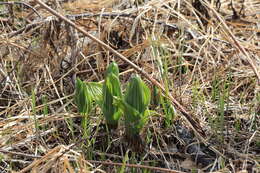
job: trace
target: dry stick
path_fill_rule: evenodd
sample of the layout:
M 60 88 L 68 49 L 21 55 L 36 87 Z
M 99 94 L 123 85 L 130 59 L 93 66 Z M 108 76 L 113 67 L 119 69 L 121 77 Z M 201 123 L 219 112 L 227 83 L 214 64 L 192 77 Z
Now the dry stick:
M 45 155 L 39 159 L 38 160 L 34 160 L 31 164 L 19 171 L 19 173 L 23 173 L 27 172 L 33 168 L 46 161 L 51 159 L 55 159 L 59 156 L 55 155 L 55 154 L 60 151 L 60 150 L 62 147 L 63 146 L 58 146 L 52 149 Z
M 103 47 L 111 52 L 117 56 L 122 60 L 130 65 L 143 76 L 156 86 L 160 88 L 165 94 L 166 92 L 165 88 L 158 82 L 158 81 L 153 78 L 149 76 L 149 74 L 144 71 L 139 67 L 124 56 L 103 42 L 90 34 L 83 29 L 79 27 L 74 23 L 54 10 L 52 9 L 40 0 L 35 0 L 35 1 L 48 11 L 59 18 L 63 20 L 79 31 L 86 36 L 99 44 Z M 204 144 L 208 146 L 209 145 L 204 138 L 206 136 L 205 133 L 200 125 L 192 117 L 185 109 L 181 104 L 170 95 L 168 95 L 168 96 L 171 101 L 184 116 L 186 120 L 196 135 Z M 226 157 L 222 154 L 217 150 L 212 147 L 210 147 L 211 149 L 219 155 L 223 157 Z
M 177 171 L 165 168 L 156 167 L 143 165 L 131 164 L 117 163 L 113 162 L 101 161 L 89 160 L 85 160 L 88 162 L 95 164 L 109 165 L 118 166 L 124 166 L 134 168 L 147 169 L 155 171 L 163 172 L 172 173 L 185 173 L 183 172 Z
M 20 156 L 18 155 L 30 158 L 41 158 L 41 156 L 33 155 L 24 153 L 11 151 L 0 148 L 0 153 L 11 154 L 11 155 Z

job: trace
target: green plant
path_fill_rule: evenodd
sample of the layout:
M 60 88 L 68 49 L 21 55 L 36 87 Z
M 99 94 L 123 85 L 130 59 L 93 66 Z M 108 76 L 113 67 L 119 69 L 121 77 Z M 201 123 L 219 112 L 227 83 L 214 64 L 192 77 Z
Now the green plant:
M 109 129 L 113 129 L 117 128 L 118 124 L 118 121 L 122 114 L 121 110 L 117 107 L 118 106 L 113 105 L 114 99 L 114 97 L 118 97 L 121 98 L 122 96 L 120 85 L 119 76 L 119 70 L 117 64 L 114 62 L 112 62 L 109 66 L 106 72 L 105 83 L 104 81 L 102 92 L 102 98 L 103 96 L 102 102 L 102 110 L 104 115 Z
M 200 86 L 200 82 L 197 80 L 196 79 L 192 85 L 192 104 L 194 108 L 197 108 L 198 106 L 203 104 L 204 102 L 205 104 L 205 97 L 203 93 L 203 89 Z
M 92 100 L 92 102 L 94 102 L 98 104 L 101 102 L 102 98 L 102 84 L 97 82 L 87 82 L 85 83 L 87 90 L 87 92 L 90 96 Z
M 171 127 L 172 124 L 175 118 L 175 110 L 171 103 L 169 99 L 167 98 L 170 93 L 169 92 L 169 88 L 173 88 L 173 83 L 169 76 L 169 71 L 171 66 L 180 66 L 181 62 L 174 65 L 174 61 L 172 61 L 172 56 L 170 52 L 165 45 L 163 45 L 159 40 L 155 41 L 155 40 L 151 42 L 152 44 L 153 55 L 157 61 L 160 76 L 158 76 L 163 82 L 165 88 L 165 92 L 164 96 L 161 96 L 160 89 L 156 88 L 153 90 L 153 94 L 152 101 L 154 104 L 154 101 L 158 101 L 158 104 L 162 106 L 164 112 L 165 118 L 164 125 L 165 123 L 166 127 Z M 154 99 L 154 95 L 158 95 L 157 96 L 156 100 Z M 178 71 L 175 72 L 178 73 Z
M 123 163 L 120 169 L 120 171 L 117 171 L 121 173 L 125 172 L 126 166 L 126 164 L 129 160 L 129 155 L 128 157 L 129 150 L 127 150 L 123 160 Z
M 135 138 L 139 147 L 142 141 L 139 135 L 140 132 L 146 123 L 148 118 L 148 110 L 147 108 L 150 103 L 151 95 L 150 90 L 141 79 L 138 75 L 134 75 L 131 79 L 129 83 L 124 97 L 122 96 L 119 79 L 119 72 L 117 64 L 113 62 L 109 66 L 107 70 L 106 75 L 105 81 L 102 88 L 102 92 L 100 92 L 100 85 L 96 83 L 85 83 L 78 79 L 77 78 L 76 84 L 76 88 L 75 101 L 77 105 L 79 112 L 84 115 L 83 119 L 82 124 L 84 131 L 84 136 L 87 137 L 87 131 L 88 121 L 87 116 L 90 112 L 93 106 L 93 102 L 96 102 L 102 108 L 107 124 L 109 128 L 116 128 L 118 124 L 118 121 L 123 112 L 125 116 L 125 120 L 126 136 L 131 140 Z
M 78 110 L 81 114 L 85 114 L 89 113 L 92 107 L 92 98 L 88 92 L 87 88 L 85 83 L 78 78 L 76 80 L 76 86 L 75 101 L 78 108 Z
M 78 78 L 76 80 L 76 85 L 75 102 L 78 108 L 78 111 L 82 114 L 87 114 L 92 110 L 93 106 L 93 102 L 99 103 L 101 102 L 102 92 L 102 86 L 100 83 L 94 82 L 89 82 L 85 83 Z
M 123 99 L 119 99 L 117 103 L 119 107 L 123 110 L 125 117 L 125 121 L 126 135 L 131 139 L 137 140 L 136 139 L 136 137 L 139 136 L 139 133 L 146 123 L 148 118 L 148 110 L 147 108 L 150 102 L 151 95 L 150 90 L 141 79 L 138 75 L 134 75 L 130 80 L 129 84 L 128 84 L 126 92 Z
M 76 82 L 76 86 L 75 101 L 78 108 L 78 111 L 82 114 L 83 114 L 82 124 L 84 136 L 86 139 L 88 136 L 88 123 L 89 123 L 87 114 L 88 115 L 89 114 L 93 107 L 93 104 L 94 102 L 99 103 L 101 99 L 102 92 L 101 91 L 102 85 L 98 83 L 94 82 L 88 82 L 86 83 L 77 78 Z
M 46 118 L 46 117 L 49 113 L 48 100 L 46 95 L 43 95 L 41 99 L 43 104 L 43 108 L 42 113 L 43 113 L 43 117 Z M 48 125 L 44 124 L 46 125 L 42 125 L 42 128 L 46 130 L 48 129 Z
M 175 110 L 168 98 L 164 97 L 162 97 L 161 102 L 164 114 L 165 114 L 165 120 L 164 122 L 166 127 L 171 127 L 171 125 L 172 125 L 176 115 Z
M 157 86 L 153 85 L 151 99 L 151 104 L 156 107 L 159 106 L 162 98 L 160 89 L 157 87 Z
M 35 92 L 32 88 L 32 93 L 31 97 L 32 101 L 32 110 L 34 118 L 34 124 L 37 135 L 39 134 L 39 125 L 36 115 L 37 111 L 36 113 L 36 97 Z
M 212 84 L 212 90 L 211 95 L 212 99 L 217 105 L 217 115 L 214 119 L 210 118 L 211 125 L 215 131 L 215 132 L 217 135 L 217 136 L 221 142 L 224 142 L 224 138 L 225 122 L 225 114 L 226 114 L 229 107 L 230 86 L 231 82 L 231 76 L 232 75 L 228 74 L 226 79 L 222 80 L 218 76 L 214 76 L 214 80 Z M 236 120 L 235 122 L 235 126 L 236 130 L 239 130 L 240 122 Z

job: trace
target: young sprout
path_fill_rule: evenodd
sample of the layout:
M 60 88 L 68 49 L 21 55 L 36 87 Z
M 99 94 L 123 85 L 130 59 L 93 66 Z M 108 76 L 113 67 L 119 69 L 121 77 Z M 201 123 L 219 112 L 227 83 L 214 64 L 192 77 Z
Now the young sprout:
M 117 101 L 118 106 L 123 110 L 125 118 L 125 122 L 126 136 L 130 143 L 131 143 L 138 146 L 133 146 L 139 148 L 142 146 L 142 141 L 139 134 L 142 129 L 145 125 L 148 119 L 148 109 L 147 109 L 150 102 L 151 94 L 149 89 L 138 75 L 134 75 L 130 80 L 126 92 L 123 99 Z
M 84 82 L 77 78 L 76 81 L 76 86 L 75 101 L 78 108 L 78 111 L 82 114 L 88 114 L 90 111 L 92 107 L 92 101 L 93 101 L 91 96 L 88 92 L 86 85 Z
M 78 110 L 83 116 L 81 123 L 82 123 L 83 132 L 83 136 L 84 138 L 88 138 L 89 134 L 89 116 L 88 116 L 93 107 L 94 103 L 99 103 L 101 98 L 101 93 L 102 88 L 101 84 L 94 82 L 88 82 L 86 83 L 77 78 L 76 82 L 76 86 L 75 101 L 78 108 Z
M 115 97 L 121 98 L 122 96 L 120 83 L 119 78 L 119 72 L 117 64 L 114 62 L 112 62 L 109 66 L 106 72 L 105 83 L 104 81 L 102 93 L 103 95 L 103 99 L 102 110 L 104 115 L 109 129 L 113 129 L 117 128 L 118 124 L 118 121 L 122 114 L 122 113 L 118 107 L 114 105 L 113 104 Z

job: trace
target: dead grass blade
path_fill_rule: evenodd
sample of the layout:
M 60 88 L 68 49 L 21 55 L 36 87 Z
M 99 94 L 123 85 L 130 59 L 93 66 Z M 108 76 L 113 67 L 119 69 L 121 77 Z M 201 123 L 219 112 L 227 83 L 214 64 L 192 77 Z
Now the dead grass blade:
M 260 85 L 260 74 L 257 68 L 256 64 L 253 60 L 252 57 L 251 59 L 248 53 L 245 49 L 238 41 L 235 37 L 231 30 L 230 29 L 225 22 L 217 12 L 210 4 L 206 3 L 206 4 L 212 11 L 217 18 L 222 24 L 232 40 L 233 40 L 234 43 L 238 49 L 245 57 L 249 63 L 255 74 L 258 80 L 258 84 Z

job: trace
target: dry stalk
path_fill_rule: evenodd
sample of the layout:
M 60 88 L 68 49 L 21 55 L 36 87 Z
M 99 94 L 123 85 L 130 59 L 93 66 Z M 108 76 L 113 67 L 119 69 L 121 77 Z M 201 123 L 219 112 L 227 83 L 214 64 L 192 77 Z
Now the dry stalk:
M 85 160 L 88 162 L 95 164 L 109 165 L 118 166 L 122 166 L 120 167 L 124 166 L 132 168 L 136 168 L 147 169 L 154 171 L 164 172 L 169 173 L 183 173 L 185 172 L 177 171 L 173 170 L 164 168 L 155 167 L 143 165 L 129 164 L 118 163 L 112 162 L 101 161 L 91 160 Z

